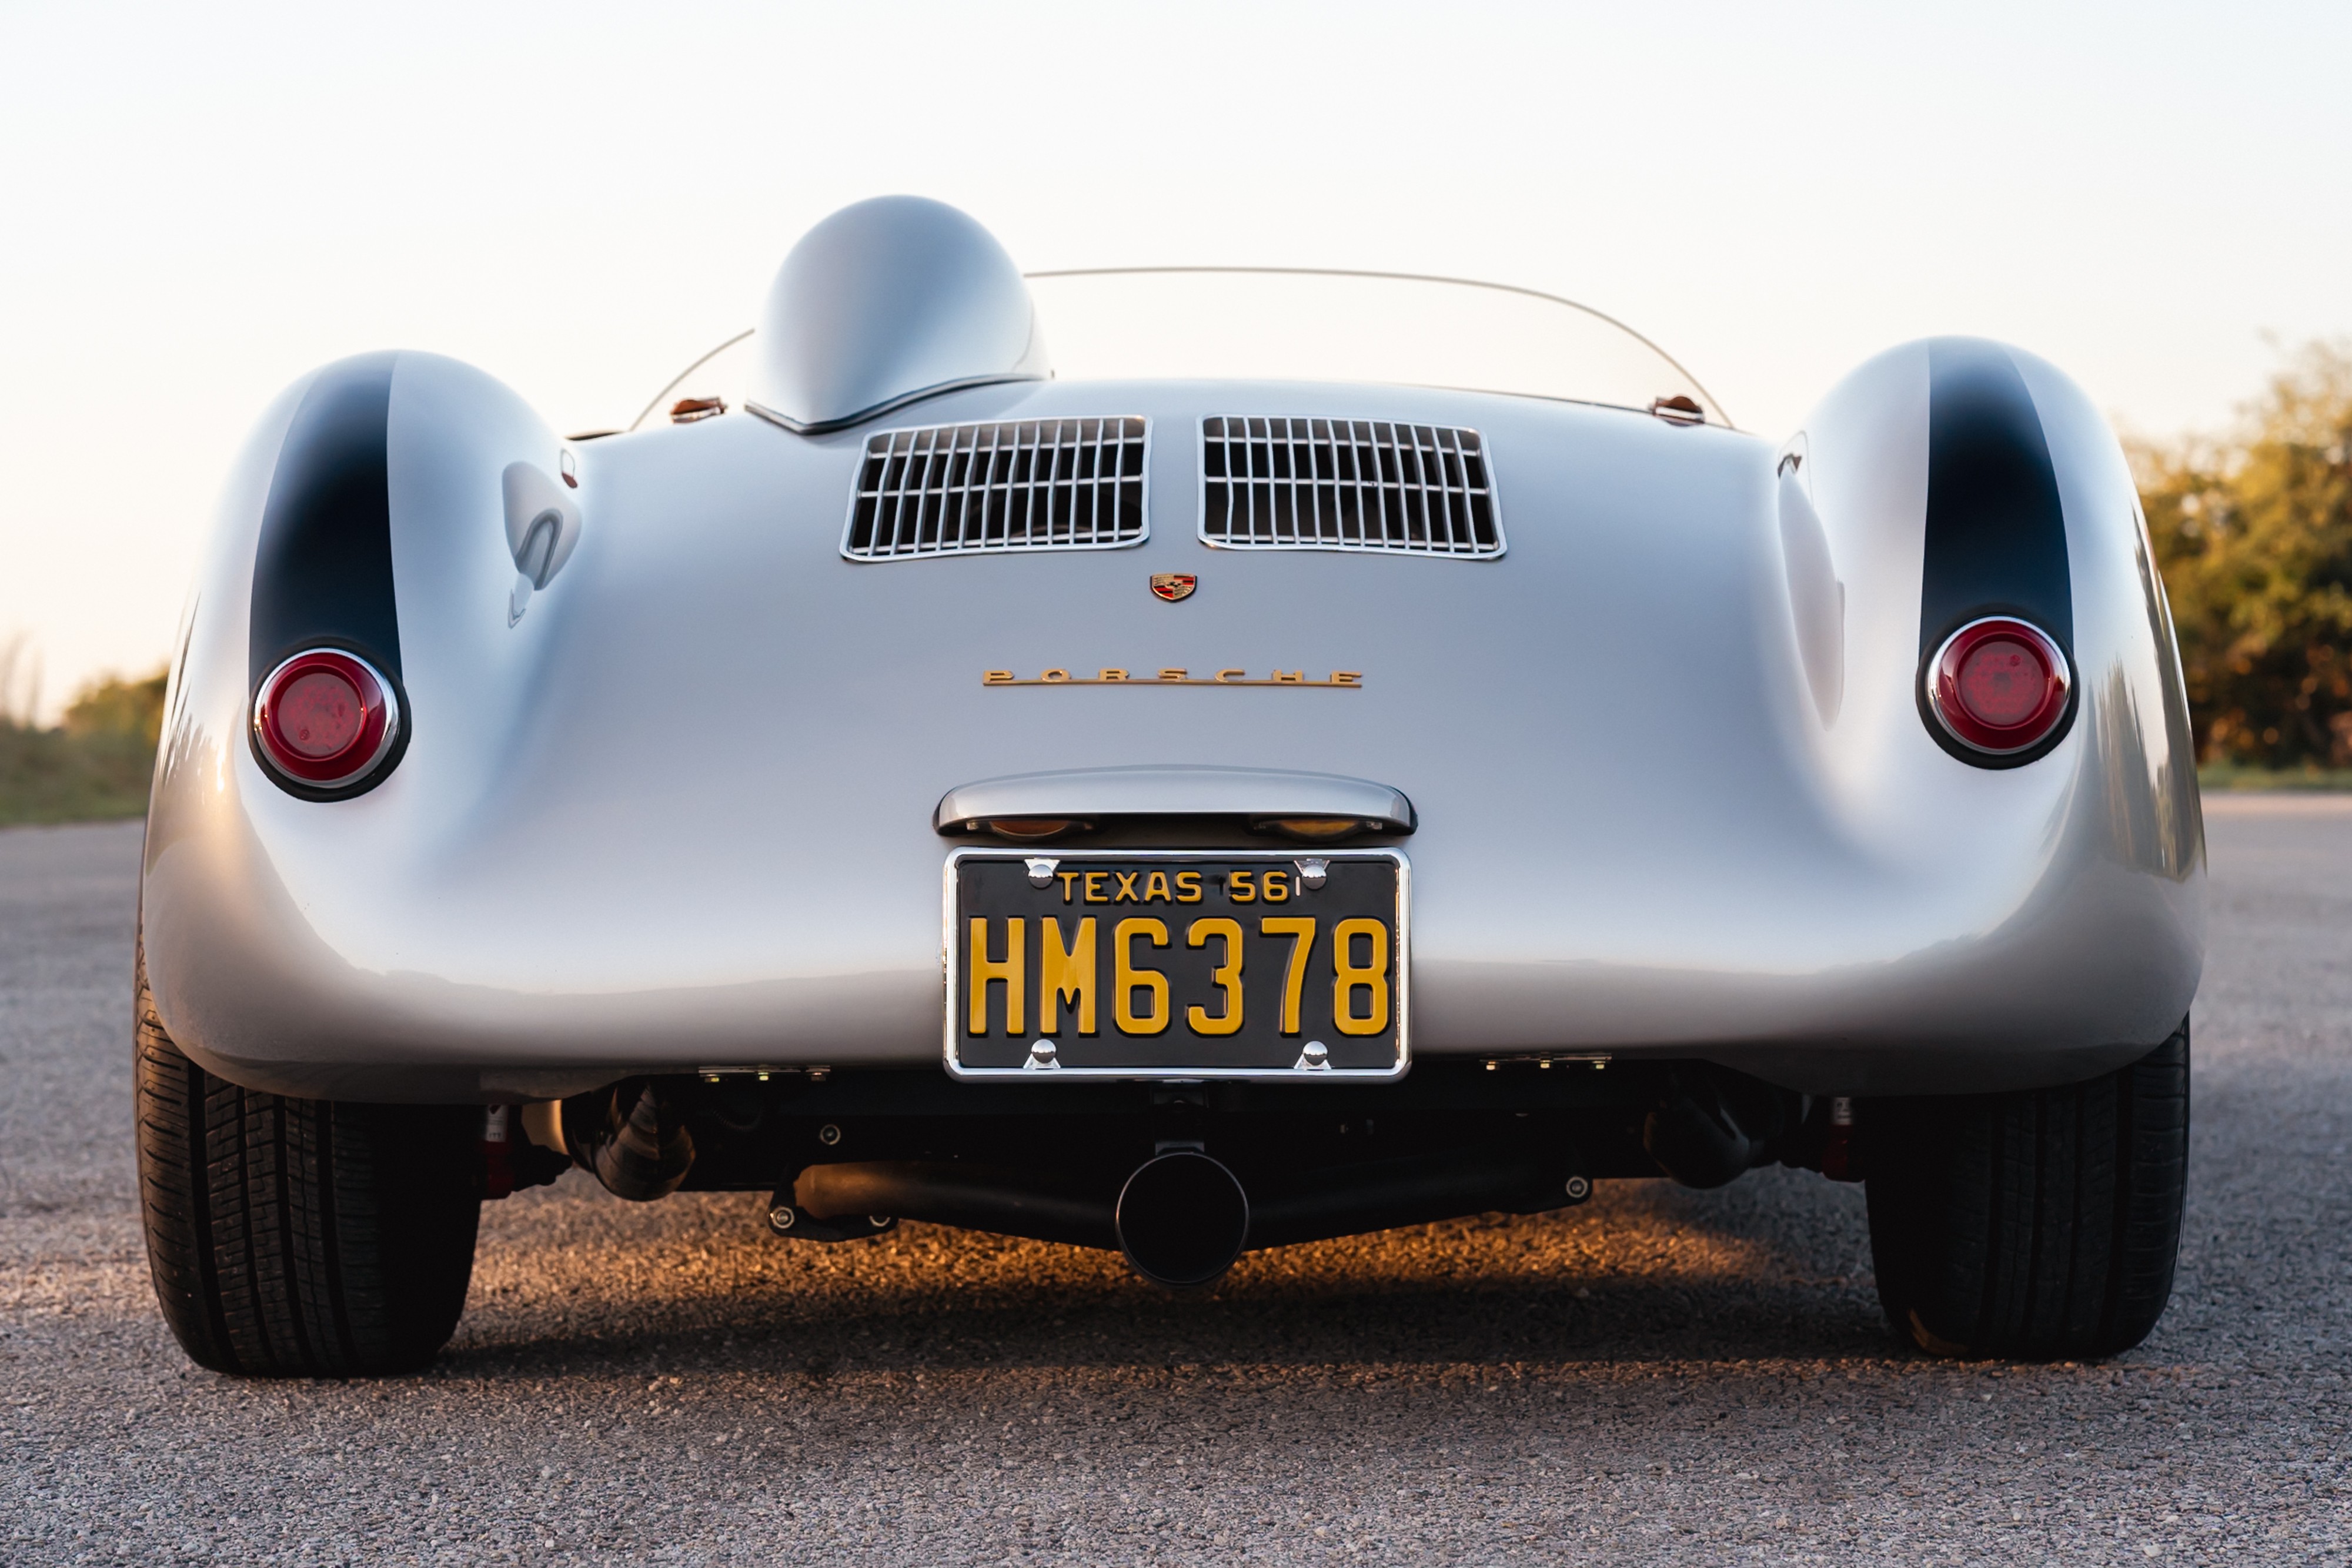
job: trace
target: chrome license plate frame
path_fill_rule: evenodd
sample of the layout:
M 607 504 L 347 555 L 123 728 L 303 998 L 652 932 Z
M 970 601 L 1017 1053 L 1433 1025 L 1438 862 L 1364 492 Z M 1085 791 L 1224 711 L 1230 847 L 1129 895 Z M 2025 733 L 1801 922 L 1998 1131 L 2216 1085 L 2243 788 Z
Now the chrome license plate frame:
M 966 847 L 950 852 L 943 869 L 943 1063 L 961 1081 L 1056 1080 L 1395 1082 L 1410 1070 L 1411 862 L 1391 847 L 1264 850 L 1055 850 L 1045 847 Z M 1078 957 L 1064 948 L 1091 948 L 1093 995 L 1057 985 L 1047 1030 L 1046 963 L 1065 983 L 1076 977 Z M 1159 922 L 1129 936 L 1129 967 L 1137 977 L 1122 1007 L 1115 998 L 1119 921 Z M 1023 921 L 1021 1031 L 1012 1032 L 1011 922 Z M 971 920 L 986 921 L 980 987 L 981 1031 L 972 1031 Z M 1348 1031 L 1339 1029 L 1342 978 L 1335 939 L 1344 921 L 1348 922 Z M 1192 1022 L 1223 1023 L 1238 999 L 1244 1020 L 1233 1032 L 1202 1036 Z M 1152 1016 L 1133 1007 L 1139 996 L 1161 1017 L 1159 1030 L 1131 1034 L 1118 1026 Z M 1224 921 L 1242 927 L 1238 966 L 1233 950 Z M 1359 1032 L 1379 1014 L 1384 998 L 1388 1018 L 1378 1033 Z M 1091 1036 L 1078 1027 L 1090 998 L 1097 1026 Z M 1292 924 L 1270 933 L 1259 924 L 1269 916 Z M 1365 921 L 1381 925 L 1387 951 L 1365 926 Z M 1284 895 L 1267 898 L 1269 872 Z M 1218 922 L 1192 941 L 1197 922 Z M 1301 918 L 1316 923 L 1310 934 L 1295 929 Z M 1044 926 L 1055 923 L 1050 954 Z M 1304 934 L 1306 956 L 1293 956 Z

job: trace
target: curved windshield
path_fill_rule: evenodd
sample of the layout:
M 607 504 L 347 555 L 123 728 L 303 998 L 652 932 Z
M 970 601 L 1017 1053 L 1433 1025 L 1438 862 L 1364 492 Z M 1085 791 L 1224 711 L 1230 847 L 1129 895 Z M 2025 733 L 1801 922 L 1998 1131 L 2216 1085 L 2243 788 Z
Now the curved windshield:
M 1275 268 L 1202 267 L 1053 271 L 1027 274 L 1050 361 L 1059 379 L 1242 379 L 1406 384 L 1524 395 L 1648 410 L 1664 399 L 1724 426 L 1732 422 L 1702 384 L 1660 347 L 1612 318 L 1574 302 L 1511 286 L 1407 275 Z M 632 429 L 680 399 L 719 399 L 737 407 L 751 379 L 753 339 L 747 332 L 698 361 L 652 401 Z
M 1199 378 L 1380 382 L 1511 393 L 1646 409 L 1660 398 L 1686 397 L 1716 423 L 1731 423 L 1698 382 L 1662 350 L 1619 321 L 1574 302 L 1508 286 L 1413 276 L 1315 270 L 1220 267 L 1109 269 L 1028 275 L 1055 374 L 1070 379 Z

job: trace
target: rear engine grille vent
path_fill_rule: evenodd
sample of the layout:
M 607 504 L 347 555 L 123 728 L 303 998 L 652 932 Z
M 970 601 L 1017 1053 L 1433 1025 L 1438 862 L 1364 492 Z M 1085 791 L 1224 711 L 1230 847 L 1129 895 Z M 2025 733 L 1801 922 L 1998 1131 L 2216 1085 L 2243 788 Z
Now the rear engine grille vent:
M 853 559 L 881 559 L 995 551 L 1107 549 L 1139 544 L 1147 535 L 1145 481 L 1148 425 L 1141 417 L 1095 417 L 940 426 L 877 432 L 869 438 L 846 524 L 841 552 Z
M 1201 537 L 1212 546 L 1242 549 L 1327 549 L 1476 558 L 1499 557 L 1505 547 L 1482 438 L 1472 429 L 1375 421 L 1280 417 L 1209 417 L 1202 422 L 1203 495 Z

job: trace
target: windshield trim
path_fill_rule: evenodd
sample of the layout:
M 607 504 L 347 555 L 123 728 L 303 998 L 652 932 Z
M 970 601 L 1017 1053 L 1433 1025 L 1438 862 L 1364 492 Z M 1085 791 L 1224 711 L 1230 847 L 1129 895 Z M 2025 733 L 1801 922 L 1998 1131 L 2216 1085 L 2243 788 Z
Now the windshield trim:
M 1138 266 L 1049 269 L 1024 272 L 1024 278 L 1187 274 L 1257 275 L 1349 277 L 1448 284 L 1527 297 L 1571 308 L 1621 330 L 1652 350 L 1688 382 L 1727 429 L 1739 429 L 1720 402 L 1689 370 L 1654 340 L 1613 316 L 1576 300 L 1531 287 L 1487 280 L 1423 273 L 1349 268 L 1255 266 L 1189 265 L 1181 266 Z

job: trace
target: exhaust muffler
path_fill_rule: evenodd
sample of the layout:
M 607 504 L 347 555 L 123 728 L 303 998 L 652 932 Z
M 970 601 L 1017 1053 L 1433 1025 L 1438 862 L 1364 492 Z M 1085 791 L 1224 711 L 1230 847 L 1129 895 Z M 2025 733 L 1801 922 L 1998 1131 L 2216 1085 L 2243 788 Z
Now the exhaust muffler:
M 1095 1248 L 1116 1246 L 1112 1206 L 1106 1197 L 1032 1174 L 973 1163 L 934 1161 L 877 1161 L 810 1166 L 800 1172 L 790 1187 L 778 1193 L 776 1202 L 820 1222 L 891 1218 L 919 1221 Z
M 1249 1205 L 1240 1183 L 1223 1164 L 1195 1150 L 1161 1153 L 1132 1172 L 1111 1198 L 1107 1186 L 1089 1189 L 1026 1172 L 961 1162 L 863 1162 L 809 1166 L 776 1200 L 782 1211 L 795 1215 L 794 1224 L 775 1226 L 780 1234 L 807 1233 L 829 1240 L 844 1221 L 860 1234 L 869 1234 L 887 1217 L 1118 1250 L 1144 1279 L 1171 1289 L 1195 1289 L 1213 1282 L 1229 1269 L 1249 1239 Z
M 629 1201 L 651 1201 L 669 1195 L 682 1186 L 696 1158 L 695 1142 L 672 1104 L 661 1098 L 653 1084 L 635 1078 L 565 1102 L 557 1109 L 551 1138 L 610 1192 Z
M 1197 1291 L 1220 1280 L 1246 1248 L 1286 1245 L 1494 1210 L 1527 1214 L 1582 1203 L 1592 1185 L 1572 1163 L 1475 1150 L 1412 1156 L 1296 1174 L 1272 1186 L 1255 1203 L 1227 1166 L 1194 1147 L 1166 1149 L 1133 1170 L 1113 1194 L 1108 1175 L 1053 1174 L 955 1161 L 838 1163 L 807 1166 L 775 1197 L 772 1228 L 780 1235 L 830 1240 L 876 1234 L 893 1219 L 922 1221 L 1120 1251 L 1139 1276 L 1168 1289 Z
M 1670 1081 L 1670 1095 L 1644 1120 L 1643 1146 L 1664 1173 L 1681 1185 L 1704 1190 L 1724 1186 L 1748 1170 L 1777 1158 L 1796 1116 L 1790 1115 L 1792 1095 L 1756 1079 L 1718 1068 L 1675 1072 Z

